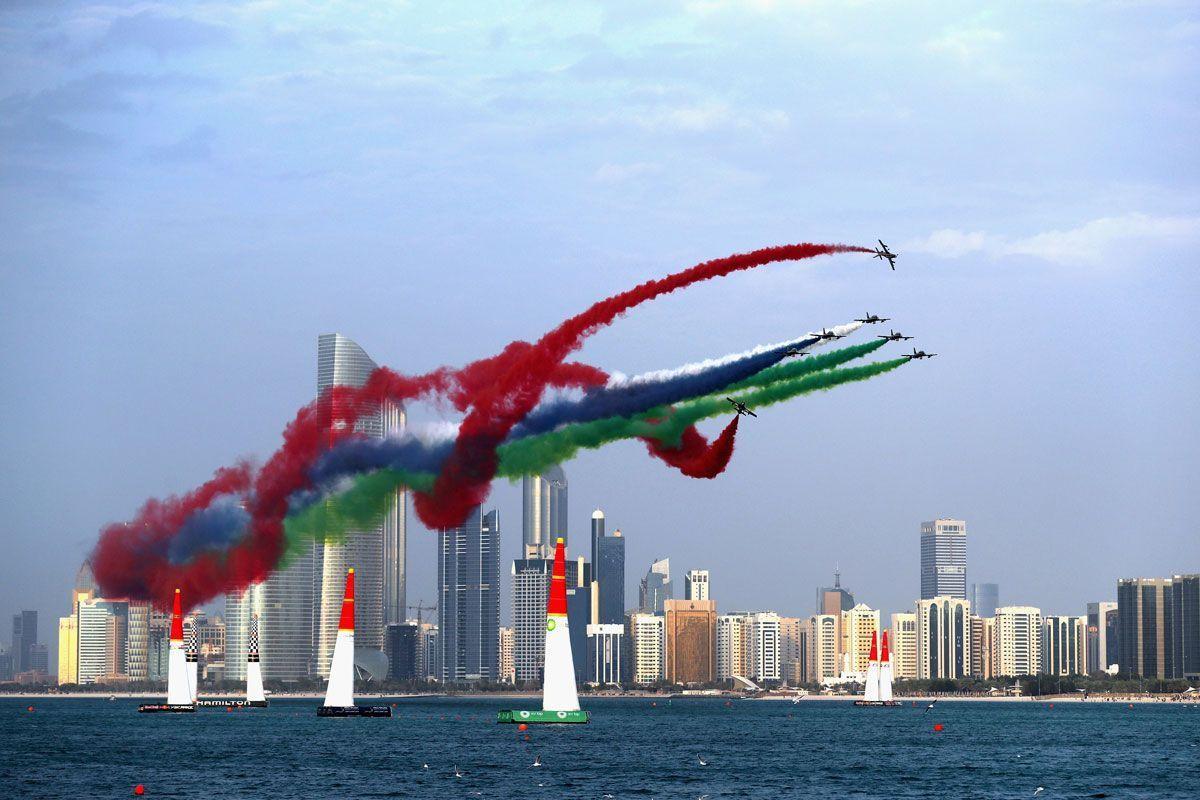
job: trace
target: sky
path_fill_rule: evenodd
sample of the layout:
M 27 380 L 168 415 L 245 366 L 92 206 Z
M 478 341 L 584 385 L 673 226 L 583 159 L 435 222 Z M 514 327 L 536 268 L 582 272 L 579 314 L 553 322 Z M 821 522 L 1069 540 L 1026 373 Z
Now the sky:
M 837 564 L 855 597 L 887 612 L 909 609 L 918 593 L 920 521 L 947 515 L 968 520 L 968 582 L 999 582 L 1002 603 L 1039 605 L 1046 613 L 1083 613 L 1086 602 L 1114 598 L 1117 578 L 1200 571 L 1198 249 L 1200 245 L 1200 12 L 1190 3 L 1063 2 L 1022 4 L 775 2 L 394 4 L 268 1 L 241 3 L 6 3 L 0 13 L 0 509 L 0 613 L 39 609 L 44 642 L 67 607 L 72 577 L 106 523 L 130 518 L 144 499 L 188 490 L 237 457 L 270 455 L 288 418 L 314 395 L 316 336 L 336 330 L 359 342 L 378 362 L 408 373 L 467 362 L 541 333 L 599 298 L 703 260 L 777 243 L 886 241 L 901 254 L 895 273 L 863 255 L 775 265 L 692 288 L 638 309 L 589 340 L 580 358 L 628 374 L 735 352 L 875 311 L 938 357 L 862 383 L 790 402 L 744 421 L 730 470 L 713 481 L 688 479 L 650 459 L 638 443 L 617 444 L 569 461 L 571 539 L 584 543 L 594 507 L 627 536 L 629 600 L 651 559 L 670 556 L 675 571 L 709 568 L 719 611 L 765 609 L 805 616 Z M 410 515 L 409 601 L 435 599 L 435 539 Z M 520 486 L 499 482 L 489 503 L 501 510 L 505 577 L 520 540 Z

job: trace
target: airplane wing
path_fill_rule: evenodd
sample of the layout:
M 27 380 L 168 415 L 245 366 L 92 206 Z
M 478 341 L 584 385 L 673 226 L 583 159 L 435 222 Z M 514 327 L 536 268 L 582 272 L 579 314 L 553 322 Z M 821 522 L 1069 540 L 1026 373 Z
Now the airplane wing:
M 752 416 L 756 418 L 757 418 L 757 414 L 751 410 L 747 409 L 747 413 Z

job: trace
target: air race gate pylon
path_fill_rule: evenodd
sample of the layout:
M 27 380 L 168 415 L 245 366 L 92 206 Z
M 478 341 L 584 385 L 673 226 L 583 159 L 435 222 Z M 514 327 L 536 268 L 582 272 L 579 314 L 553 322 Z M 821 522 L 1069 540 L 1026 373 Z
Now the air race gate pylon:
M 195 705 L 185 651 L 182 606 L 180 589 L 176 588 L 174 592 L 168 655 L 168 681 L 167 700 L 165 704 L 144 704 L 139 706 L 138 711 L 143 713 L 158 712 L 195 712 Z
M 563 537 L 556 540 L 553 570 L 548 594 L 543 672 L 543 707 L 542 711 L 508 710 L 499 712 L 497 721 L 501 723 L 588 723 L 590 713 L 580 709 L 575 678 L 568 622 L 566 586 L 565 548 Z
M 359 706 L 355 704 L 353 693 L 354 681 L 354 632 L 355 620 L 354 569 L 350 568 L 347 573 L 344 597 L 330 670 L 325 703 L 316 710 L 319 717 L 348 717 L 355 716 L 378 717 L 391 717 L 391 709 L 387 705 L 377 706 Z

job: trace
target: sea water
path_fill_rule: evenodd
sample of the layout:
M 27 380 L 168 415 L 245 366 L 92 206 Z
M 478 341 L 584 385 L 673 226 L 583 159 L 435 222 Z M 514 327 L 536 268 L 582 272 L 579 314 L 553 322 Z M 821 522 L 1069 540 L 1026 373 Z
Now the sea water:
M 593 718 L 588 725 L 519 727 L 494 723 L 498 709 L 538 705 L 535 699 L 396 699 L 392 718 L 317 718 L 317 700 L 276 699 L 268 709 L 204 709 L 192 714 L 138 714 L 136 699 L 0 699 L 0 796 L 7 798 L 128 798 L 139 783 L 149 798 L 579 798 L 1031 798 L 1040 786 L 1039 798 L 1200 798 L 1200 709 L 1196 705 L 1083 702 L 940 702 L 927 714 L 924 703 L 896 708 L 855 708 L 847 701 L 727 701 L 720 699 L 583 699 Z

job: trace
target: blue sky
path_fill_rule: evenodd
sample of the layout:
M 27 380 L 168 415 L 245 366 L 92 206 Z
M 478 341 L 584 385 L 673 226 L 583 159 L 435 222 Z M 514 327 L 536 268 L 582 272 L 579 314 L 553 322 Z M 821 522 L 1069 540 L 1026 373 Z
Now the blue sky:
M 0 331 L 3 342 L 0 610 L 36 607 L 49 619 L 65 611 L 70 579 L 103 523 L 128 517 L 145 497 L 185 490 L 237 456 L 269 454 L 287 417 L 314 393 L 316 335 L 340 330 L 386 364 L 408 372 L 491 354 L 512 338 L 531 339 L 596 298 L 709 257 L 791 241 L 888 242 L 903 254 L 895 274 L 862 257 L 772 267 L 693 289 L 638 310 L 589 342 L 582 358 L 627 373 L 716 356 L 876 311 L 940 356 L 875 380 L 773 409 L 744 425 L 730 472 L 715 481 L 690 481 L 650 460 L 636 444 L 614 446 L 567 464 L 576 541 L 597 504 L 629 538 L 629 583 L 656 557 L 669 555 L 677 569 L 711 568 L 718 607 L 806 614 L 837 561 L 858 598 L 891 612 L 916 597 L 919 521 L 960 515 L 971 528 L 969 580 L 1000 582 L 1002 599 L 1069 614 L 1114 595 L 1117 577 L 1200 570 L 1197 289 L 1200 14 L 1188 3 L 933 4 L 718 2 L 478 5 L 286 2 L 137 4 L 9 3 L 0 14 Z M 433 599 L 433 539 L 412 522 L 410 599 Z M 493 493 L 513 555 L 519 539 L 519 491 L 504 483 Z

